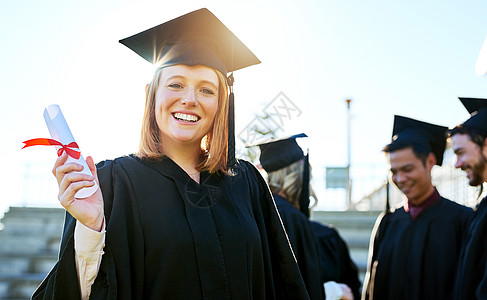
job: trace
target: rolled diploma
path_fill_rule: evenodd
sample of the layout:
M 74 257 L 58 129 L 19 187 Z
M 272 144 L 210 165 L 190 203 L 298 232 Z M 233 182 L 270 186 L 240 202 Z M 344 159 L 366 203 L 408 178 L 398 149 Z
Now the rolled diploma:
M 59 106 L 54 104 L 47 107 L 44 112 L 44 118 L 52 139 L 54 139 L 60 142 L 64 145 L 66 145 L 72 142 L 76 142 L 68 126 Z M 95 185 L 91 187 L 85 187 L 78 191 L 75 195 L 76 198 L 85 198 L 90 196 L 99 188 L 95 180 Z M 92 174 L 82 154 L 78 160 L 68 155 L 67 162 L 74 162 L 82 165 L 84 168 L 80 173 L 92 175 Z M 55 146 L 57 151 L 61 146 Z

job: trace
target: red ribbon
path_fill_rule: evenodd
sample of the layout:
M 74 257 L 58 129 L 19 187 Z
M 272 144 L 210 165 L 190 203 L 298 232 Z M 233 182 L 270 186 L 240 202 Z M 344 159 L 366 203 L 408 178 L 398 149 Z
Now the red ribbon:
M 58 146 L 62 147 L 58 149 L 57 154 L 59 156 L 61 156 L 64 151 L 70 156 L 76 159 L 79 159 L 81 154 L 80 151 L 77 151 L 70 148 L 75 148 L 79 149 L 79 147 L 76 142 L 72 142 L 66 145 L 64 145 L 60 142 L 56 140 L 52 139 L 40 138 L 35 138 L 37 139 L 33 139 L 22 142 L 26 145 L 21 149 L 27 148 L 25 147 L 40 145 L 44 145 L 51 146 L 49 145 Z

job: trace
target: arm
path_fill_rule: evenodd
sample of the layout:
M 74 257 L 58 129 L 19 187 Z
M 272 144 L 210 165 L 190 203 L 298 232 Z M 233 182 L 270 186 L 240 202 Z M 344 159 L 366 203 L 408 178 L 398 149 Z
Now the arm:
M 60 202 L 66 210 L 66 214 L 62 240 L 59 253 L 59 260 L 34 293 L 31 299 L 79 299 L 81 295 L 77 270 L 77 265 L 75 257 L 75 248 L 74 235 L 77 219 L 86 226 L 99 231 L 103 224 L 103 198 L 99 188 L 91 197 L 83 199 L 76 199 L 74 196 L 77 191 L 84 187 L 93 185 L 93 180 L 98 180 L 95 166 L 90 156 L 86 159 L 93 176 L 70 173 L 73 171 L 78 171 L 83 168 L 75 163 L 65 164 L 68 155 L 64 154 L 56 160 L 53 171 L 59 184 L 59 198 Z M 100 224 L 97 224 L 99 216 L 101 219 Z
M 91 291 L 91 287 L 94 282 L 99 270 L 103 253 L 104 255 L 103 249 L 105 241 L 105 231 L 104 224 L 101 232 L 94 231 L 83 225 L 82 223 L 76 222 L 74 237 L 75 258 L 77 274 L 79 282 L 81 295 L 81 300 L 89 299 Z

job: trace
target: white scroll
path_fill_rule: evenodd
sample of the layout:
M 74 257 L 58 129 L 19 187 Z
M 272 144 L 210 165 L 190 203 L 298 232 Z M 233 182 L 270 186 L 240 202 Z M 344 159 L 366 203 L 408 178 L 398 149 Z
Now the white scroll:
M 54 104 L 47 107 L 44 112 L 44 118 L 51 136 L 51 138 L 56 140 L 60 142 L 64 145 L 67 145 L 75 141 L 75 140 L 68 126 L 59 106 Z M 74 162 L 79 164 L 83 166 L 84 168 L 80 173 L 91 175 L 92 174 L 82 154 L 78 159 L 76 159 L 68 155 L 67 162 Z M 77 198 L 85 198 L 91 196 L 99 188 L 95 181 L 95 186 L 84 188 L 78 191 L 75 196 Z M 55 146 L 57 151 L 61 146 Z

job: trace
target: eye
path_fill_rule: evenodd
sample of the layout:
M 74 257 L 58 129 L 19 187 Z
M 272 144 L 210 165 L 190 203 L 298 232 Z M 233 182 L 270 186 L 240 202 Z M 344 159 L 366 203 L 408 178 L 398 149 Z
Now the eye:
M 201 91 L 205 94 L 211 95 L 215 95 L 215 92 L 212 90 L 208 88 L 202 88 Z
M 168 84 L 168 87 L 176 89 L 182 89 L 183 87 L 183 85 L 179 83 L 172 83 Z
M 413 168 L 411 167 L 407 167 L 402 170 L 406 173 L 413 171 Z

